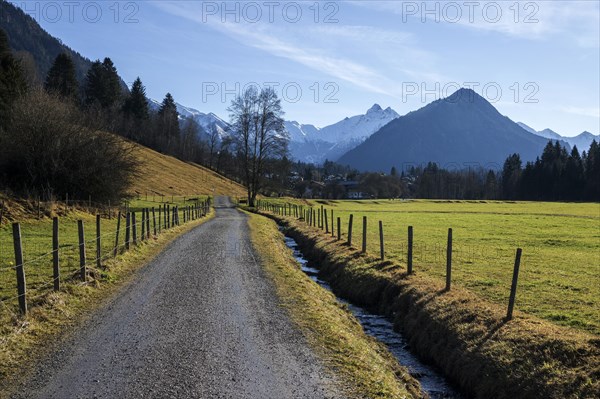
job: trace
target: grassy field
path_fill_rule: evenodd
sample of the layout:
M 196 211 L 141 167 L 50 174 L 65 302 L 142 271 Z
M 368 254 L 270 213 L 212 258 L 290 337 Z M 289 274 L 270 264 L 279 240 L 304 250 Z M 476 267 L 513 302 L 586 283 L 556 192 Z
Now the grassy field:
M 481 296 L 496 303 L 507 304 L 516 248 L 521 247 L 523 251 L 516 308 L 561 325 L 600 334 L 600 204 L 473 201 L 428 201 L 422 200 L 406 201 L 372 200 L 350 201 L 311 201 L 303 203 L 318 208 L 322 205 L 337 218 L 341 216 L 343 237 L 346 238 L 349 214 L 354 214 L 353 247 L 360 248 L 362 244 L 362 217 L 368 216 L 367 250 L 370 254 L 379 255 L 378 220 L 383 221 L 386 258 L 406 266 L 407 226 L 414 226 L 414 271 L 443 279 L 445 274 L 447 229 L 453 228 L 453 283 L 466 287 Z

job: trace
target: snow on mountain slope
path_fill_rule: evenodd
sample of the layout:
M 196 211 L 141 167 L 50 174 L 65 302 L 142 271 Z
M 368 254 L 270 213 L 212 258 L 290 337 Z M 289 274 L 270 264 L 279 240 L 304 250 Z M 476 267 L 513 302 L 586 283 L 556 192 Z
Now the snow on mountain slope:
M 577 136 L 573 137 L 563 137 L 563 139 L 573 146 L 577 146 L 580 153 L 584 151 L 588 151 L 593 140 L 600 143 L 600 135 L 594 135 L 589 132 L 585 131 Z
M 561 135 L 548 128 L 541 131 L 536 131 L 536 130 L 521 122 L 518 122 L 518 125 L 529 132 L 537 135 L 542 137 L 554 140 L 560 140 L 566 143 L 571 147 L 576 146 L 580 152 L 588 150 L 593 140 L 600 142 L 600 135 L 594 135 L 591 133 L 586 131 L 574 137 L 561 136 Z
M 290 141 L 295 142 L 302 143 L 306 141 L 311 139 L 311 137 L 315 137 L 320 129 L 313 125 L 307 124 L 301 124 L 296 121 L 285 121 L 284 125 L 290 136 Z
M 378 104 L 374 104 L 365 114 L 346 118 L 339 122 L 320 129 L 318 136 L 313 138 L 334 143 L 341 141 L 350 141 L 356 139 L 364 140 L 392 120 L 400 116 L 400 115 L 390 108 L 383 110 Z
M 290 134 L 290 152 L 293 159 L 311 163 L 320 163 L 326 160 L 336 160 L 346 152 L 356 147 L 386 124 L 400 116 L 392 108 L 383 109 L 376 103 L 363 115 L 348 117 L 336 123 L 320 129 L 312 125 L 304 125 L 297 122 L 286 122 L 285 126 Z
M 177 110 L 181 118 L 191 118 L 196 121 L 206 134 L 210 133 L 212 128 L 216 128 L 220 141 L 228 135 L 227 131 L 231 125 L 212 112 L 206 113 L 200 112 L 199 110 L 176 103 Z M 150 110 L 157 111 L 161 108 L 161 103 L 150 98 L 149 103 Z

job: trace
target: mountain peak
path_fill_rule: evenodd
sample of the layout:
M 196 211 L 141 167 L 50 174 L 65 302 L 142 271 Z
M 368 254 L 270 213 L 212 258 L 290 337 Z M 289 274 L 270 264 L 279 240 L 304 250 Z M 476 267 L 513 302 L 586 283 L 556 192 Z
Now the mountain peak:
M 375 112 L 379 112 L 383 110 L 382 109 L 380 105 L 376 103 L 367 111 L 367 114 Z
M 463 103 L 471 103 L 478 102 L 482 100 L 486 102 L 488 101 L 478 94 L 473 90 L 469 88 L 461 88 L 455 92 L 445 99 L 446 101 L 454 103 L 458 102 Z

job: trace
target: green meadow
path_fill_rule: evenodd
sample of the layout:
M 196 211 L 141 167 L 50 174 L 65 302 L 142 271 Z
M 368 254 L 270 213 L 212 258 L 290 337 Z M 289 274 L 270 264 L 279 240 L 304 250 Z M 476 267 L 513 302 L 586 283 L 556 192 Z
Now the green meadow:
M 375 200 L 341 201 L 311 200 L 303 204 L 319 209 L 322 204 L 327 211 L 331 229 L 331 210 L 335 219 L 341 218 L 343 240 L 347 238 L 349 214 L 354 214 L 353 247 L 361 249 L 362 245 L 363 216 L 367 216 L 367 251 L 375 256 L 379 254 L 379 220 L 383 223 L 386 259 L 406 267 L 408 226 L 414 226 L 413 268 L 417 272 L 444 279 L 446 271 L 446 251 L 448 228 L 453 228 L 453 259 L 452 282 L 468 288 L 488 300 L 502 304 L 507 304 L 512 277 L 516 248 L 523 249 L 516 304 L 516 309 L 562 325 L 600 334 L 600 203 L 553 203 L 531 202 L 408 200 Z

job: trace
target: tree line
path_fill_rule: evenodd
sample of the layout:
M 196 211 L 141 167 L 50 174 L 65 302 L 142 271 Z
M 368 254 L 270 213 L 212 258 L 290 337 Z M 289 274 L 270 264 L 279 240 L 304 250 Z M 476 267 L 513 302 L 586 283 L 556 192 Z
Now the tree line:
M 436 199 L 485 200 L 585 201 L 600 201 L 600 144 L 594 140 L 589 148 L 580 155 L 576 146 L 570 152 L 557 141 L 549 141 L 542 153 L 535 161 L 523 164 L 518 153 L 508 156 L 501 171 L 474 167 L 458 170 L 444 169 L 434 162 L 430 162 L 423 166 L 413 166 L 400 172 L 394 167 L 387 173 L 362 172 L 328 161 L 323 166 L 317 166 L 300 162 L 292 164 L 290 169 L 296 178 L 287 181 L 287 193 L 300 197 L 319 197 L 335 199 L 349 198 L 352 193 L 360 193 L 361 198 L 413 198 Z
M 123 86 L 116 67 L 110 58 L 93 62 L 81 83 L 77 80 L 75 64 L 66 52 L 57 56 L 42 83 L 28 79 L 22 64 L 11 52 L 5 33 L 0 31 L 0 188 L 9 189 L 20 195 L 48 198 L 66 195 L 86 199 L 91 195 L 97 200 L 122 198 L 137 172 L 133 147 L 110 132 L 168 155 L 206 166 L 248 186 L 248 202 L 253 203 L 260 190 L 276 190 L 277 179 L 267 178 L 274 176 L 281 158 L 287 151 L 287 138 L 283 123 L 281 103 L 273 89 L 250 88 L 236 97 L 230 107 L 232 127 L 223 138 L 215 125 L 205 131 L 193 118 L 181 118 L 173 95 L 167 93 L 159 106 L 152 106 L 139 76 L 129 88 Z

